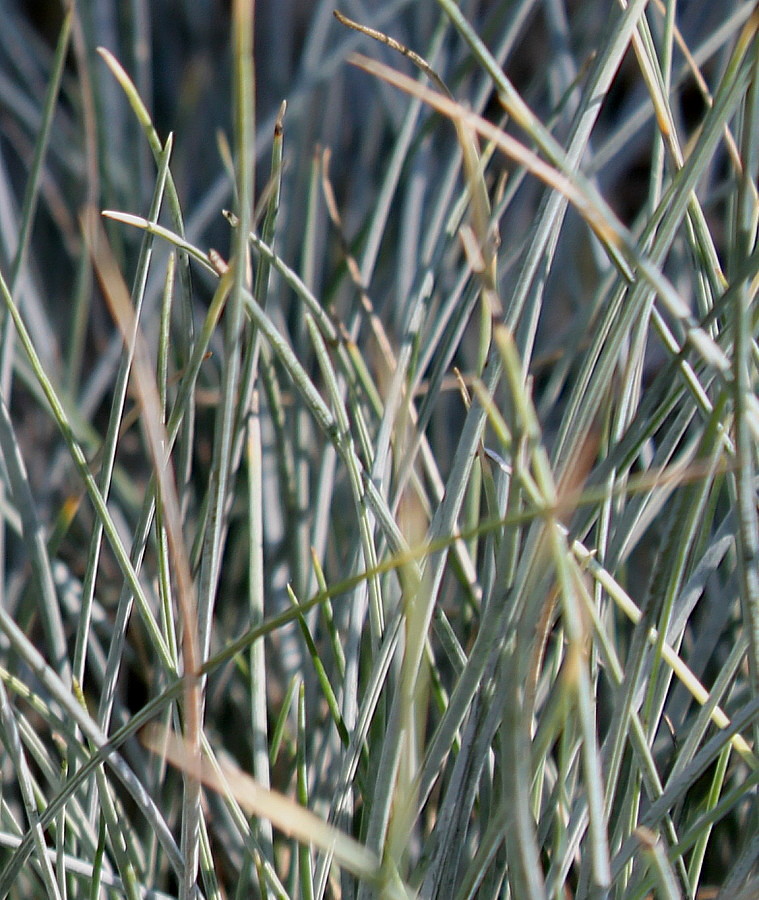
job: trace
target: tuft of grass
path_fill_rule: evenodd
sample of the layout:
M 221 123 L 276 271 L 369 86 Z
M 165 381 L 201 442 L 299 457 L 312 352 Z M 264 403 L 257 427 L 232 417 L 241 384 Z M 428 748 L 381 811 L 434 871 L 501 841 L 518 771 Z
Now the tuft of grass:
M 0 897 L 535 898 L 754 897 L 759 889 L 757 790 L 759 779 L 759 523 L 757 515 L 757 378 L 759 15 L 752 2 L 466 2 L 407 0 L 371 5 L 238 0 L 203 17 L 194 2 L 106 3 L 7 9 L 0 35 L 0 692 Z

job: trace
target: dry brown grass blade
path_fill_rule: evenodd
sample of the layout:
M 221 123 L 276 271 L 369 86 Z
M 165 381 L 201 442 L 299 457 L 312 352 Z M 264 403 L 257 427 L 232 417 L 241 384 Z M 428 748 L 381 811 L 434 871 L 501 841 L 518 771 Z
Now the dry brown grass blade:
M 379 78 L 418 98 L 452 121 L 457 129 L 463 126 L 491 142 L 505 155 L 564 196 L 579 212 L 593 231 L 604 244 L 618 249 L 624 246 L 623 228 L 600 197 L 589 197 L 574 181 L 543 160 L 527 147 L 495 125 L 453 100 L 437 91 L 429 89 L 394 69 L 360 54 L 352 54 L 347 58 L 351 64 Z
M 353 838 L 326 822 L 314 813 L 283 794 L 264 787 L 247 773 L 231 765 L 213 761 L 204 755 L 196 757 L 186 741 L 179 736 L 157 725 L 145 729 L 141 734 L 142 743 L 153 752 L 164 757 L 176 768 L 223 796 L 232 796 L 248 814 L 268 819 L 281 832 L 303 843 L 312 845 L 327 853 L 331 853 L 341 866 L 358 877 L 375 882 L 380 879 L 381 863 L 376 855 Z
M 477 242 L 477 252 L 473 255 L 481 257 L 481 265 L 472 267 L 484 279 L 484 296 L 492 315 L 500 315 L 501 309 L 496 290 L 497 250 L 499 243 L 497 228 L 490 228 L 491 207 L 484 176 L 484 167 L 478 144 L 476 131 L 461 118 L 452 118 L 462 154 L 471 207 L 471 227 Z M 387 34 L 356 22 L 335 9 L 334 16 L 343 25 L 364 34 L 385 45 L 409 59 L 436 87 L 441 94 L 455 104 L 455 99 L 443 80 L 434 69 L 422 56 Z
M 201 707 L 200 687 L 196 677 L 199 667 L 196 608 L 194 586 L 183 538 L 182 521 L 171 460 L 166 451 L 169 444 L 164 425 L 158 390 L 152 371 L 148 352 L 139 329 L 129 292 L 112 252 L 99 216 L 95 208 L 89 208 L 84 215 L 83 230 L 98 279 L 114 319 L 122 335 L 127 351 L 133 353 L 133 384 L 142 413 L 141 417 L 149 452 L 152 458 L 173 569 L 177 601 L 183 617 L 182 644 L 184 670 L 186 677 L 184 702 L 186 734 L 197 755 L 200 751 Z

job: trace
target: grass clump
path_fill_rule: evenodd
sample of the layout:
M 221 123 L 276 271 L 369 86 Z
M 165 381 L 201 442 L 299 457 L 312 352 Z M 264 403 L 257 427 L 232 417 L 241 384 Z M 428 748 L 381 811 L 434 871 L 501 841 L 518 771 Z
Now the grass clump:
M 0 426 L 3 574 L 0 580 L 0 734 L 4 747 L 0 812 L 0 897 L 100 897 L 751 898 L 759 892 L 756 737 L 759 730 L 759 529 L 756 498 L 757 80 L 757 13 L 750 2 L 680 4 L 398 2 L 333 11 L 327 4 L 235 2 L 203 19 L 194 4 L 94 4 L 9 11 L 0 39 Z

